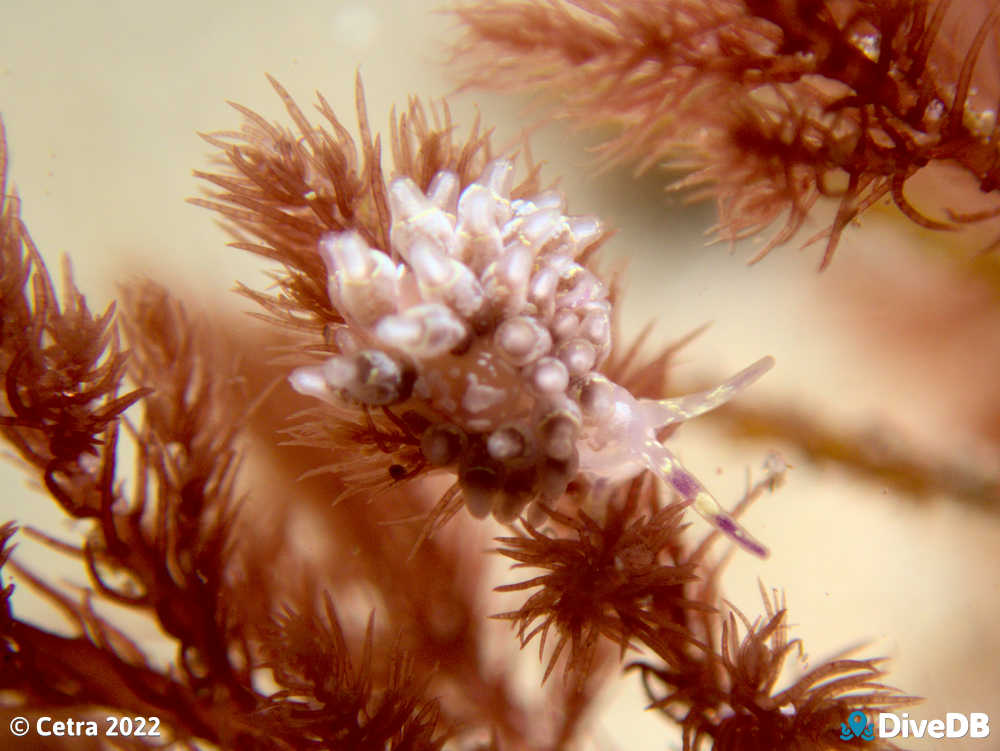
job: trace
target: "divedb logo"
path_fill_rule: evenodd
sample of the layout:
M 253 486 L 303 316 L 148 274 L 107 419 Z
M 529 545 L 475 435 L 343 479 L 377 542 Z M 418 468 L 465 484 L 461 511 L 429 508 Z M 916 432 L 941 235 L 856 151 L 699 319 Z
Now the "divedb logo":
M 855 710 L 848 716 L 847 721 L 841 723 L 840 738 L 845 741 L 857 738 L 865 740 L 873 740 L 876 736 L 880 738 L 922 738 L 927 737 L 936 739 L 949 738 L 986 738 L 990 736 L 989 717 L 986 713 L 960 713 L 948 712 L 944 719 L 918 720 L 910 719 L 909 714 L 879 713 L 876 723 L 870 721 L 863 711 Z

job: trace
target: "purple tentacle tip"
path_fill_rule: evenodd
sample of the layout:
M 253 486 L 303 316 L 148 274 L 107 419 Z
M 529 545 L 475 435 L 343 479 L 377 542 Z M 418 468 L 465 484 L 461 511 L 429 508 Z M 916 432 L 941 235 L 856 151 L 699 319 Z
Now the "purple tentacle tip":
M 729 516 L 720 514 L 715 517 L 713 521 L 716 527 L 736 542 L 747 551 L 761 558 L 766 558 L 769 554 L 768 549 L 753 538 Z

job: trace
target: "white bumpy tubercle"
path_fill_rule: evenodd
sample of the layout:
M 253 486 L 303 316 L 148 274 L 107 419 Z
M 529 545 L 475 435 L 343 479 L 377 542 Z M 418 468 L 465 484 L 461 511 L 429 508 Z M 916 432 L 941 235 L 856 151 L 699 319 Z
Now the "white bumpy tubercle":
M 396 312 L 399 298 L 398 284 L 403 272 L 402 268 L 396 266 L 385 253 L 369 248 L 361 236 L 353 232 L 326 234 L 320 242 L 319 250 L 329 273 L 328 290 L 331 300 L 344 317 L 358 327 L 365 328 L 372 326 L 385 315 Z
M 379 321 L 375 328 L 375 335 L 384 344 L 407 355 L 417 361 L 439 357 L 460 344 L 468 334 L 467 325 L 448 307 L 438 303 L 427 303 L 409 308 L 401 314 L 386 316 Z

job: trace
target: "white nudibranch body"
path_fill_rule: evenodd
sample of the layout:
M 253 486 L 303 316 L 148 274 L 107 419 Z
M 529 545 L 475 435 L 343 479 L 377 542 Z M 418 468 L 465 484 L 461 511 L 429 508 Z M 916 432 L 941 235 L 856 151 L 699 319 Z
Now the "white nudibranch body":
M 598 372 L 611 349 L 611 304 L 605 284 L 577 259 L 604 234 L 598 219 L 565 215 L 562 195 L 548 191 L 527 199 L 510 199 L 514 166 L 507 160 L 491 162 L 481 177 L 461 191 L 457 174 L 438 172 L 425 194 L 408 177 L 395 179 L 388 190 L 392 220 L 389 249 L 373 249 L 355 232 L 329 233 L 321 239 L 319 250 L 329 272 L 329 296 L 344 320 L 335 335 L 339 353 L 322 364 L 295 369 L 289 380 L 297 391 L 333 403 L 351 402 L 400 409 L 420 430 L 420 451 L 428 465 L 455 470 L 466 506 L 474 516 L 513 520 L 531 501 L 555 502 L 578 473 L 604 486 L 620 483 L 648 469 L 658 475 L 702 516 L 749 551 L 764 556 L 767 550 L 743 529 L 656 438 L 656 430 L 716 408 L 761 376 L 774 362 L 767 356 L 710 391 L 672 399 L 639 399 Z

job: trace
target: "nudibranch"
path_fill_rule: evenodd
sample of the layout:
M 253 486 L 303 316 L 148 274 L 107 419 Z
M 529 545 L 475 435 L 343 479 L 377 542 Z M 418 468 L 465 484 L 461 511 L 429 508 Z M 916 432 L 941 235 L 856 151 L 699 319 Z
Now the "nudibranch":
M 578 474 L 600 487 L 612 487 L 649 469 L 708 521 L 753 554 L 765 556 L 767 552 L 656 437 L 659 429 L 714 409 L 760 377 L 774 362 L 767 356 L 710 391 L 667 400 L 640 399 L 599 372 L 612 346 L 612 307 L 607 286 L 581 262 L 583 255 L 603 237 L 604 229 L 594 217 L 566 215 L 562 194 L 552 191 L 512 200 L 513 164 L 503 159 L 491 162 L 479 179 L 463 188 L 454 172 L 438 172 L 425 193 L 409 178 L 396 178 L 387 191 L 392 219 L 389 248 L 371 248 L 360 235 L 351 231 L 325 234 L 318 247 L 329 274 L 328 295 L 345 322 L 336 331 L 337 354 L 320 364 L 296 368 L 289 379 L 297 391 L 329 402 L 398 408 L 421 417 L 420 451 L 428 466 L 455 471 L 465 505 L 474 516 L 513 521 L 532 501 L 555 502 Z

